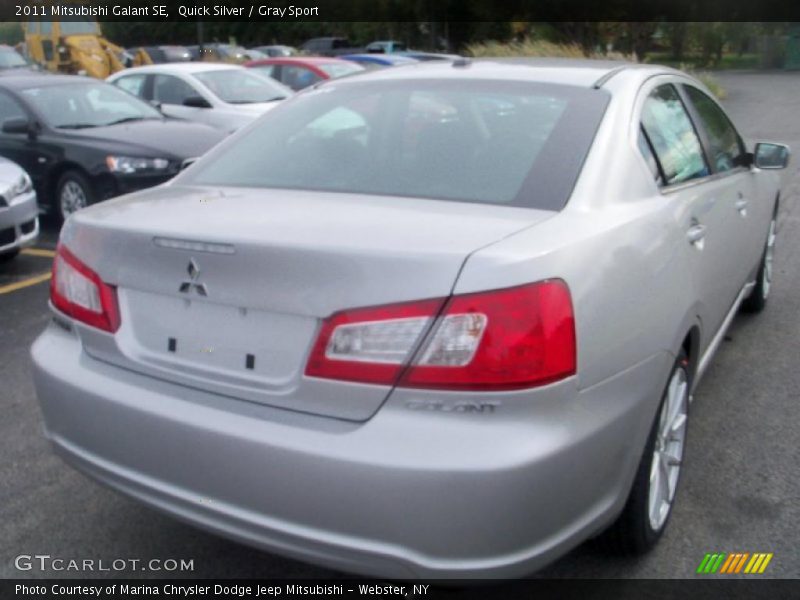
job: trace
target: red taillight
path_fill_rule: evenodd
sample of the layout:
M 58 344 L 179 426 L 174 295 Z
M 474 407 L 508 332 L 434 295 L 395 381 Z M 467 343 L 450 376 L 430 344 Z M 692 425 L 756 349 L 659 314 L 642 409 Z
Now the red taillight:
M 443 305 L 445 299 L 432 299 L 423 301 L 342 311 L 325 320 L 310 357 L 305 374 L 309 376 L 369 383 L 392 384 L 396 381 L 411 354 Z
M 53 264 L 50 289 L 51 301 L 56 308 L 67 315 L 88 325 L 113 333 L 119 328 L 120 322 L 118 306 L 115 288 L 103 282 L 97 274 L 79 260 L 64 246 L 59 243 Z
M 434 300 L 347 311 L 335 314 L 324 323 L 306 371 L 309 376 L 421 388 L 476 390 L 520 389 L 550 383 L 574 374 L 576 369 L 575 325 L 570 293 L 562 280 L 549 280 L 512 288 L 454 296 L 446 301 Z

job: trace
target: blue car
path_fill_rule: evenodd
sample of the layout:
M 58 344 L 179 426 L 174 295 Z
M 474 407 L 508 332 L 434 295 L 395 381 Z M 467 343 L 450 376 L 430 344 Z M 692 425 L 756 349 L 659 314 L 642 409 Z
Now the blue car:
M 393 54 L 348 54 L 339 56 L 338 58 L 356 62 L 367 68 L 378 68 L 411 64 L 419 62 L 412 58 L 404 56 L 400 56 Z

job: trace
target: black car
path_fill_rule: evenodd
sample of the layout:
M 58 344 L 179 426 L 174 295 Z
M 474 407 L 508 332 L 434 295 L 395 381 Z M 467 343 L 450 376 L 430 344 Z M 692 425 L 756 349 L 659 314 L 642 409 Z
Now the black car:
M 80 76 L 38 75 L 0 78 L 0 155 L 21 165 L 32 178 L 41 204 L 62 218 L 87 205 L 167 181 L 176 174 L 187 159 L 196 158 L 217 143 L 225 134 L 204 125 L 167 118 L 155 108 L 110 84 Z

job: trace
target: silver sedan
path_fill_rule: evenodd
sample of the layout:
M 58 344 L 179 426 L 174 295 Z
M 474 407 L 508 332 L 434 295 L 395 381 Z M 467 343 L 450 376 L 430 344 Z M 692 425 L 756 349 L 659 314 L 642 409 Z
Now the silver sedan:
M 11 260 L 18 254 L 21 249 L 34 243 L 39 233 L 38 211 L 37 198 L 30 178 L 24 170 L 14 163 L 0 157 L 0 262 Z
M 504 62 L 457 59 L 332 81 L 300 94 L 216 148 L 166 185 L 91 207 L 69 218 L 61 234 L 52 285 L 53 322 L 33 345 L 35 381 L 49 439 L 67 462 L 99 481 L 183 520 L 270 551 L 353 572 L 392 577 L 506 577 L 527 574 L 598 534 L 614 549 L 643 553 L 661 537 L 674 506 L 684 455 L 692 394 L 737 310 L 761 311 L 770 295 L 780 170 L 788 162 L 788 147 L 765 143 L 748 148 L 723 110 L 702 83 L 674 69 L 593 62 Z
M 293 94 L 292 90 L 272 79 L 238 65 L 219 63 L 191 62 L 187 63 L 170 63 L 126 69 L 108 77 L 108 82 L 146 101 L 157 105 L 166 116 L 203 123 L 228 132 L 232 132 L 248 124 Z

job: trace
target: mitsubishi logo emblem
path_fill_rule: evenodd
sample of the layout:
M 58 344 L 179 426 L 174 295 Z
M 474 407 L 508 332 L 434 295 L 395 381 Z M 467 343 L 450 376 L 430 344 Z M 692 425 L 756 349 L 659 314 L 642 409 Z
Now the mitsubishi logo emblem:
M 194 290 L 198 295 L 207 296 L 207 290 L 205 284 L 199 282 L 200 270 L 195 260 L 192 258 L 187 267 L 187 272 L 190 279 L 180 284 L 179 292 L 189 294 Z

